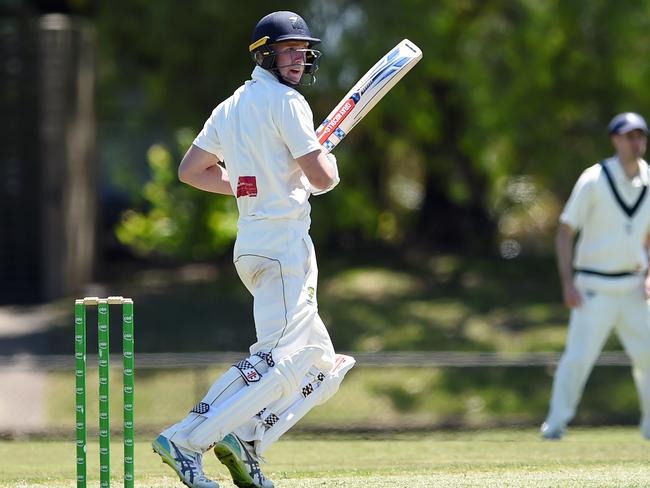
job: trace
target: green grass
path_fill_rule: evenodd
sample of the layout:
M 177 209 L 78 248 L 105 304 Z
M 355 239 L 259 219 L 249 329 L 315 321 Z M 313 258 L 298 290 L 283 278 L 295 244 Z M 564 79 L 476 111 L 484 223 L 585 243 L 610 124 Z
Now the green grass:
M 515 352 L 563 350 L 568 312 L 562 304 L 553 258 L 489 259 L 435 254 L 398 259 L 393 256 L 348 256 L 320 261 L 319 309 L 338 351 L 362 351 L 447 350 Z M 553 368 L 493 368 L 352 369 L 338 395 L 299 424 L 304 427 L 406 428 L 456 425 L 474 427 L 538 424 L 545 416 L 551 389 Z M 155 269 L 128 269 L 129 273 L 115 272 L 122 280 L 111 280 L 105 294 L 123 294 L 135 298 L 136 333 L 136 370 L 138 352 L 229 350 L 246 351 L 254 339 L 250 297 L 237 277 L 231 263 L 225 260 L 217 264 L 198 264 Z M 153 430 L 179 419 L 203 396 L 219 373 L 218 367 L 178 371 L 136 371 L 136 424 L 142 429 Z M 631 425 L 639 420 L 638 402 L 629 368 L 596 368 L 589 379 L 575 422 L 581 424 Z M 46 396 L 47 429 L 68 432 L 72 425 L 73 376 L 68 372 L 48 373 Z M 24 344 L 48 344 L 49 352 L 72 355 L 71 316 L 66 317 L 42 334 L 22 337 Z M 113 370 L 112 419 L 119 425 L 119 371 Z M 112 323 L 112 350 L 119 353 L 119 323 Z M 96 328 L 90 327 L 88 341 L 90 353 L 96 351 Z M 90 384 L 89 409 L 97 405 L 95 386 Z M 605 346 L 608 350 L 621 348 L 613 333 Z M 56 305 L 71 313 L 69 300 Z M 96 381 L 96 371 L 90 371 L 89 379 Z
M 265 472 L 280 487 L 392 487 L 581 487 L 645 487 L 650 474 L 648 442 L 641 439 L 636 429 L 627 428 L 605 429 L 576 429 L 571 430 L 565 439 L 559 442 L 542 442 L 534 430 L 491 430 L 471 432 L 438 433 L 415 436 L 401 435 L 362 439 L 345 436 L 330 435 L 316 439 L 294 436 L 280 442 L 269 451 Z M 0 442 L 0 488 L 35 487 L 61 488 L 74 486 L 74 442 L 7 442 Z M 166 487 L 181 486 L 171 473 L 149 449 L 148 442 L 139 442 L 136 447 L 136 487 Z M 207 454 L 204 469 L 225 487 L 232 486 L 223 468 L 212 454 Z M 115 486 L 120 486 L 121 445 L 114 441 L 112 462 Z M 89 445 L 89 473 L 92 481 L 90 486 L 97 486 L 97 445 Z

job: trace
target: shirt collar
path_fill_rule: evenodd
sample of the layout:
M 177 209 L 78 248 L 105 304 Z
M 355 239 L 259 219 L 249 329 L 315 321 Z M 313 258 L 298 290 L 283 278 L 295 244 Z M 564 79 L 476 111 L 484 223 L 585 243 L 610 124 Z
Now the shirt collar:
M 274 74 L 267 70 L 259 66 L 256 66 L 253 71 L 251 77 L 253 80 L 260 81 L 272 81 L 279 82 Z
M 642 159 L 639 160 L 639 173 L 631 179 L 627 177 L 619 160 L 618 156 L 613 156 L 610 160 L 608 167 L 612 170 L 615 180 L 619 182 L 626 183 L 634 187 L 640 187 L 649 184 L 650 178 L 648 168 L 648 164 Z

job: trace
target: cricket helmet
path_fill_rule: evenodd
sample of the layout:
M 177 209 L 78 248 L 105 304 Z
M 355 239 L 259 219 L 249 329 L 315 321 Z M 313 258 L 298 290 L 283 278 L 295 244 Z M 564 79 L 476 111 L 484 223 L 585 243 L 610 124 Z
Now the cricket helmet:
M 292 84 L 280 76 L 276 62 L 276 54 L 271 45 L 277 43 L 287 41 L 304 41 L 308 43 L 307 49 L 298 49 L 305 53 L 305 57 L 303 78 L 299 84 L 312 84 L 315 80 L 314 73 L 318 70 L 321 52 L 312 48 L 321 42 L 320 38 L 313 37 L 304 19 L 298 14 L 288 11 L 278 11 L 267 15 L 258 22 L 253 32 L 249 49 L 256 64 L 263 68 L 273 72 L 280 81 Z M 308 82 L 302 82 L 306 74 Z

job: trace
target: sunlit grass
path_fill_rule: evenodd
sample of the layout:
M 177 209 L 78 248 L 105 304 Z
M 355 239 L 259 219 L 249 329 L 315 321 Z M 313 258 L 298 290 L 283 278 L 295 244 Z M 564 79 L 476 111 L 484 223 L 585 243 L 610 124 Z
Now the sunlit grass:
M 263 465 L 266 474 L 282 487 L 496 487 L 640 487 L 647 486 L 650 453 L 647 442 L 642 440 L 635 429 L 573 429 L 561 442 L 547 442 L 540 440 L 537 431 L 530 430 L 495 430 L 417 435 L 401 435 L 361 438 L 344 435 L 329 435 L 318 439 L 292 436 L 280 441 L 267 452 L 268 464 Z M 69 488 L 74 486 L 74 446 L 71 442 L 0 442 L 0 488 L 34 487 Z M 148 442 L 141 441 L 136 444 L 136 487 L 182 486 L 167 467 L 150 451 Z M 233 487 L 223 468 L 211 453 L 205 455 L 205 471 L 224 487 Z M 114 441 L 112 448 L 113 483 L 117 486 L 121 483 L 121 445 Z M 88 470 L 92 486 L 98 480 L 97 445 L 93 443 L 89 445 Z

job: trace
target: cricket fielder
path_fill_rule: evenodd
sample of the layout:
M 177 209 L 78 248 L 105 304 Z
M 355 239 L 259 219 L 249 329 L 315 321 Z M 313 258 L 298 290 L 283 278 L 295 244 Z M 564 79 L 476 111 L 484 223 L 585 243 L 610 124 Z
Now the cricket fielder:
M 562 214 L 556 240 L 557 259 L 565 303 L 571 310 L 566 346 L 555 375 L 549 413 L 541 428 L 544 439 L 561 439 L 567 425 L 573 418 L 586 381 L 610 332 L 614 327 L 633 364 L 633 375 L 640 399 L 641 415 L 641 434 L 650 440 L 650 316 L 646 300 L 650 295 L 650 279 L 648 275 L 648 247 L 650 243 L 650 198 L 647 193 L 650 178 L 648 164 L 642 158 L 645 152 L 648 130 L 645 120 L 636 113 L 623 113 L 614 117 L 607 127 L 616 155 L 586 169 L 577 182 Z M 573 239 L 576 232 L 580 232 L 573 256 Z
M 320 195 L 333 189 L 339 181 L 336 159 L 323 150 L 315 135 L 311 108 L 295 88 L 300 84 L 312 84 L 321 53 L 313 48 L 320 40 L 312 36 L 306 22 L 296 13 L 281 11 L 267 15 L 257 23 L 249 49 L 256 64 L 250 79 L 214 110 L 180 164 L 179 177 L 183 182 L 205 191 L 235 196 L 239 213 L 237 240 L 234 249 L 234 263 L 239 276 L 254 298 L 253 309 L 257 341 L 250 348 L 250 355 L 234 365 L 214 383 L 205 396 L 183 420 L 163 431 L 153 444 L 154 449 L 177 473 L 183 483 L 193 488 L 216 488 L 218 484 L 204 476 L 202 468 L 202 454 L 213 448 L 220 461 L 226 465 L 236 486 L 267 488 L 274 486 L 260 471 L 259 455 L 313 407 L 324 402 L 336 392 L 345 374 L 354 364 L 353 358 L 335 354 L 330 338 L 317 310 L 317 267 L 314 247 L 310 238 L 310 195 Z

